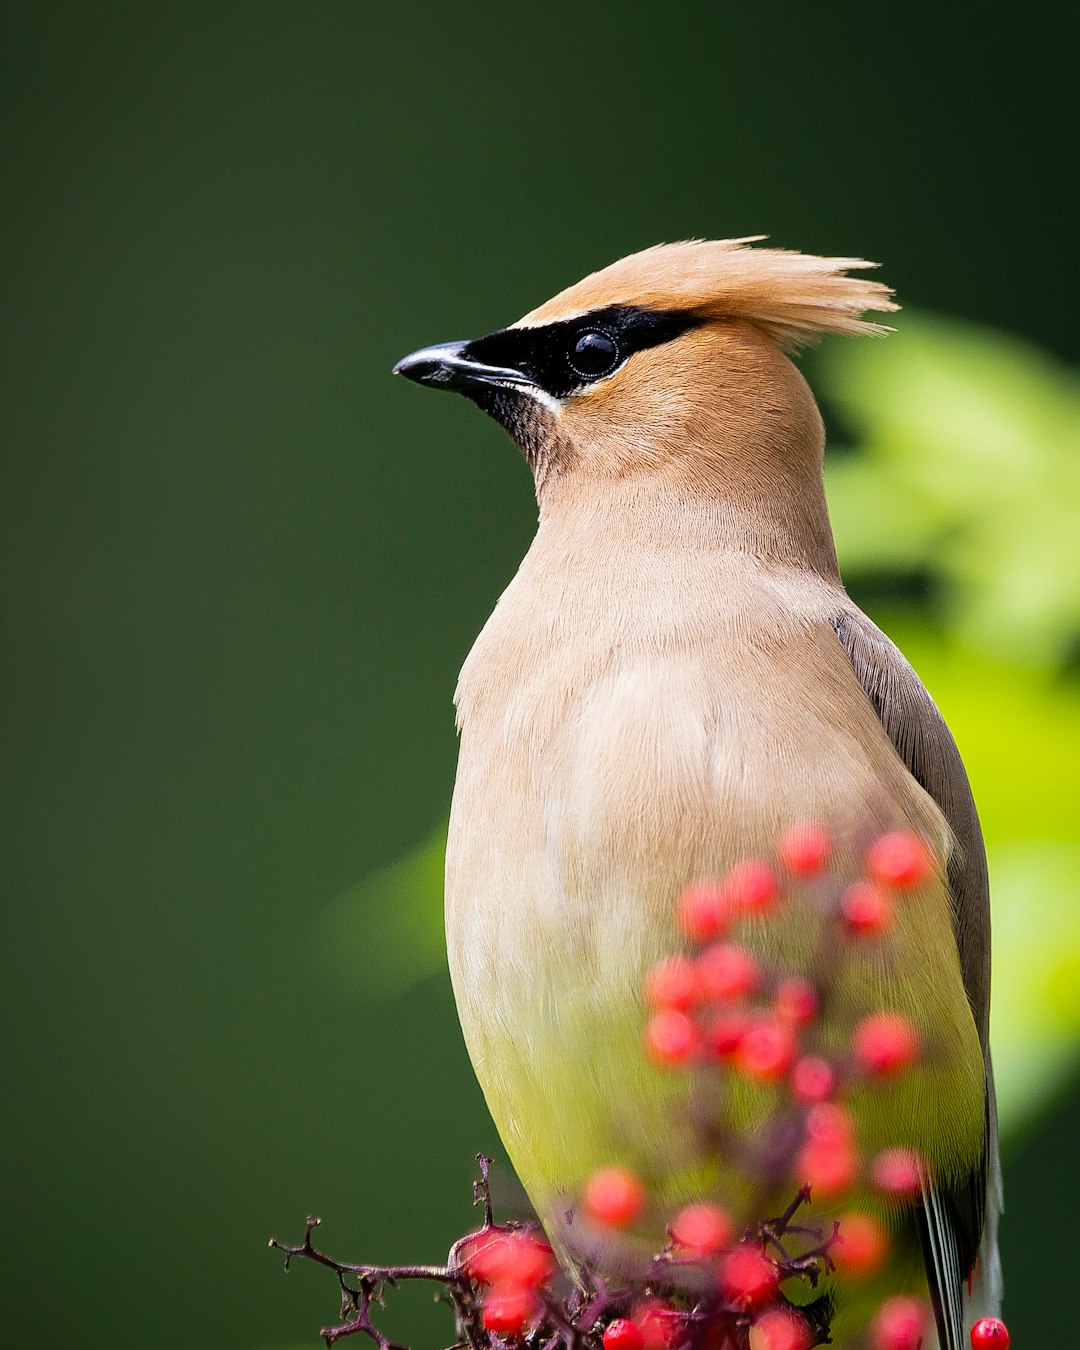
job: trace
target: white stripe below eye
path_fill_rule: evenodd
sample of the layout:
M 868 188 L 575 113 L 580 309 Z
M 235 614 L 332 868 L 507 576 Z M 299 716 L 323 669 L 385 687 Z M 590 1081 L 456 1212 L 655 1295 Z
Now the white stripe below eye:
M 538 386 L 532 384 L 514 385 L 507 384 L 502 386 L 522 396 L 530 398 L 557 415 L 561 414 L 562 408 L 562 402 Z

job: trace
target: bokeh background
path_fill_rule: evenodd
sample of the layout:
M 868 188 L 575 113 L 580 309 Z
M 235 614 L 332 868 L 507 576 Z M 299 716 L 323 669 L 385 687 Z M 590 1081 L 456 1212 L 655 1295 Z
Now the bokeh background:
M 388 378 L 392 361 L 418 345 L 499 327 L 586 271 L 659 239 L 767 232 L 779 245 L 880 259 L 906 307 L 887 343 L 831 343 L 806 362 L 831 427 L 830 489 L 844 569 L 854 595 L 901 640 L 955 727 L 984 816 L 995 884 L 998 1053 L 1005 1123 L 1007 1311 L 1018 1347 L 1057 1343 L 1076 1310 L 1056 1259 L 1080 1199 L 1075 1142 L 1080 1125 L 1077 762 L 1080 755 L 1080 484 L 1075 217 L 1062 206 L 1075 170 L 1075 37 L 1062 4 L 976 19 L 963 7 L 759 5 L 244 3 L 5 5 L 0 23 L 5 323 L 2 355 L 5 854 L 3 1252 L 4 1342 L 72 1347 L 313 1347 L 337 1300 L 328 1272 L 300 1268 L 284 1280 L 266 1238 L 299 1236 L 306 1212 L 322 1213 L 327 1246 L 370 1259 L 438 1258 L 467 1219 L 473 1153 L 499 1150 L 458 1034 L 438 930 L 438 857 L 456 757 L 450 698 L 460 661 L 528 543 L 536 514 L 527 472 L 503 434 L 473 409 Z M 450 1325 L 425 1295 L 402 1295 L 390 1327 L 423 1347 L 444 1344 Z

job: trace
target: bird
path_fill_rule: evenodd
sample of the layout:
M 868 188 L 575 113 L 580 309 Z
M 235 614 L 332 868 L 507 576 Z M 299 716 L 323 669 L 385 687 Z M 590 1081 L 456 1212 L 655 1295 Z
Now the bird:
M 787 821 L 822 821 L 854 858 L 859 828 L 910 829 L 933 841 L 946 863 L 897 927 L 898 966 L 865 968 L 864 987 L 880 989 L 935 1039 L 935 1060 L 890 1096 L 890 1122 L 863 1121 L 870 1135 L 896 1127 L 924 1152 L 932 1170 L 918 1207 L 924 1268 L 942 1350 L 961 1350 L 972 1317 L 997 1313 L 1002 1291 L 997 1235 L 1001 1188 L 989 1037 L 990 955 L 989 883 L 978 815 L 956 741 L 910 663 L 844 590 L 823 488 L 824 431 L 820 410 L 793 357 L 827 335 L 880 336 L 892 330 L 864 316 L 898 310 L 891 288 L 863 274 L 874 263 L 772 247 L 753 237 L 658 244 L 591 273 L 510 325 L 478 338 L 420 348 L 393 369 L 418 384 L 463 394 L 509 432 L 533 474 L 539 517 L 533 542 L 463 664 L 455 697 L 460 744 L 445 863 L 446 934 L 451 977 L 466 1045 L 495 1123 L 530 1199 L 553 1241 L 568 1247 L 572 1205 L 593 1170 L 615 1159 L 672 1158 L 663 1186 L 676 1202 L 701 1181 L 681 1170 L 680 1088 L 641 1057 L 641 977 L 671 945 L 671 909 L 684 886 L 770 847 Z M 800 933 L 771 924 L 748 937 L 765 956 L 800 951 Z

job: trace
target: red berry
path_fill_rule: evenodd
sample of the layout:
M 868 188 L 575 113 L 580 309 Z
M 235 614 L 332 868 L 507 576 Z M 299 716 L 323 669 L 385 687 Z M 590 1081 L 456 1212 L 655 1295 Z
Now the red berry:
M 706 1042 L 711 1053 L 716 1057 L 722 1059 L 729 1059 L 736 1053 L 743 1037 L 751 1022 L 744 1010 L 737 1008 L 720 1010 L 709 1021 L 706 1027 Z
M 535 1294 L 531 1290 L 519 1285 L 496 1285 L 483 1302 L 483 1323 L 488 1330 L 504 1336 L 518 1336 L 525 1330 L 526 1326 L 540 1308 Z
M 865 1278 L 875 1273 L 881 1266 L 888 1251 L 888 1236 L 882 1224 L 872 1215 L 859 1212 L 847 1212 L 840 1217 L 836 1243 L 831 1250 L 831 1254 L 841 1275 L 856 1279 Z
M 530 1287 L 538 1287 L 547 1281 L 554 1273 L 557 1267 L 552 1249 L 546 1242 L 531 1234 L 518 1232 L 511 1235 L 507 1244 L 508 1248 L 506 1274 L 508 1280 Z
M 719 1287 L 722 1294 L 732 1303 L 744 1309 L 758 1307 L 772 1297 L 779 1285 L 779 1273 L 775 1264 L 758 1247 L 741 1245 L 726 1255 L 721 1263 L 719 1274 Z
M 764 1313 L 754 1322 L 750 1335 L 751 1350 L 810 1350 L 812 1339 L 809 1327 L 803 1317 L 786 1309 L 773 1309 Z
M 726 880 L 728 894 L 734 907 L 744 913 L 761 914 L 773 909 L 779 894 L 779 885 L 774 870 L 763 860 L 751 858 L 741 861 L 732 868 Z
M 645 978 L 644 991 L 646 1001 L 651 1007 L 659 1009 L 673 1009 L 685 1012 L 691 1008 L 700 995 L 700 986 L 695 963 L 690 957 L 673 955 L 659 961 L 650 969 Z
M 647 1052 L 654 1062 L 666 1066 L 674 1066 L 684 1064 L 694 1056 L 699 1047 L 699 1037 L 695 1023 L 686 1013 L 666 1008 L 652 1015 L 646 1026 L 644 1039 Z
M 895 1076 L 911 1066 L 918 1057 L 920 1045 L 918 1032 L 910 1019 L 901 1014 L 880 1011 L 865 1018 L 856 1027 L 853 1038 L 853 1051 L 860 1068 L 869 1076 L 884 1078 Z
M 873 842 L 867 852 L 866 861 L 869 873 L 876 880 L 886 885 L 903 890 L 916 888 L 926 882 L 934 873 L 934 859 L 924 841 L 910 831 L 896 831 L 883 834 Z
M 971 1328 L 970 1339 L 972 1350 L 1008 1350 L 1010 1343 L 1010 1335 L 1004 1323 L 999 1319 L 992 1317 L 985 1317 L 977 1321 Z
M 788 872 L 797 877 L 809 877 L 818 874 L 822 869 L 829 855 L 831 843 L 829 834 L 823 827 L 810 823 L 790 827 L 781 838 L 777 850 L 779 859 Z
M 634 1223 L 641 1215 L 645 1207 L 646 1199 L 645 1188 L 636 1174 L 626 1167 L 610 1166 L 595 1171 L 586 1186 L 584 1199 L 586 1211 L 596 1221 L 606 1226 L 624 1228 Z
M 925 1165 L 919 1154 L 913 1150 L 904 1148 L 892 1148 L 880 1152 L 873 1161 L 871 1168 L 871 1179 L 874 1186 L 880 1193 L 895 1199 L 909 1200 L 916 1198 L 921 1194 L 926 1173 Z
M 791 1086 L 792 1094 L 796 1100 L 805 1105 L 813 1105 L 826 1101 L 835 1091 L 837 1084 L 836 1074 L 829 1062 L 823 1058 L 813 1057 L 804 1057 L 796 1062 L 791 1072 Z
M 459 1261 L 470 1277 L 478 1283 L 489 1284 L 494 1282 L 501 1267 L 502 1252 L 507 1230 L 493 1227 L 471 1234 L 462 1241 L 458 1249 Z
M 800 1183 L 809 1187 L 816 1199 L 830 1199 L 840 1196 L 851 1187 L 857 1176 L 859 1163 L 858 1155 L 849 1141 L 826 1142 L 811 1140 L 802 1147 L 796 1157 L 795 1173 Z
M 701 880 L 686 887 L 680 895 L 676 903 L 676 921 L 680 930 L 689 941 L 699 944 L 713 940 L 722 933 L 729 919 L 730 902 L 722 883 L 715 880 Z
M 742 997 L 752 992 L 757 986 L 759 979 L 758 966 L 752 956 L 743 947 L 730 943 L 716 943 L 706 948 L 698 960 L 698 977 L 705 997 L 720 1001 L 726 1001 Z
M 853 1143 L 853 1122 L 847 1109 L 835 1103 L 824 1103 L 808 1111 L 806 1120 L 807 1140 L 796 1157 L 795 1172 L 800 1182 L 809 1186 L 817 1198 L 833 1198 L 840 1195 L 852 1185 L 858 1174 L 859 1158 Z
M 906 1295 L 900 1295 L 889 1299 L 881 1306 L 873 1321 L 871 1330 L 873 1350 L 921 1350 L 927 1334 L 929 1323 L 926 1306 L 922 1300 Z
M 775 1011 L 778 1018 L 791 1026 L 802 1027 L 811 1023 L 816 1016 L 819 1004 L 818 994 L 814 985 L 806 980 L 798 978 L 790 978 L 781 982 L 777 990 L 774 1002 Z
M 641 1329 L 634 1321 L 624 1318 L 614 1319 L 605 1329 L 602 1338 L 604 1350 L 644 1350 L 645 1339 Z
M 796 1054 L 796 1043 L 792 1030 L 773 1019 L 763 1018 L 749 1024 L 734 1054 L 735 1065 L 748 1077 L 762 1081 L 772 1081 L 783 1075 L 790 1066 Z
M 474 1279 L 480 1282 L 486 1282 L 486 1276 L 482 1273 L 483 1251 L 494 1242 L 495 1238 L 502 1230 L 490 1229 L 469 1234 L 460 1241 L 456 1249 L 456 1256 L 461 1267 Z M 478 1259 L 481 1263 L 480 1269 L 474 1269 L 474 1264 Z
M 696 1203 L 688 1206 L 679 1212 L 670 1226 L 670 1234 L 675 1247 L 692 1255 L 714 1255 L 731 1244 L 734 1236 L 734 1225 L 726 1211 L 715 1205 L 707 1203 Z
M 836 1103 L 822 1103 L 807 1113 L 805 1125 L 808 1139 L 814 1142 L 826 1144 L 851 1143 L 854 1136 L 854 1123 L 848 1108 Z
M 632 1319 L 641 1330 L 645 1350 L 670 1350 L 682 1337 L 685 1319 L 663 1300 L 653 1297 L 647 1297 L 637 1301 L 632 1310 Z
M 470 1277 L 480 1283 L 491 1285 L 515 1284 L 534 1288 L 544 1283 L 555 1272 L 556 1264 L 551 1247 L 535 1234 L 518 1230 L 493 1229 L 482 1235 L 465 1259 L 465 1266 Z
M 887 931 L 891 925 L 893 917 L 893 903 L 882 889 L 870 882 L 856 882 L 845 890 L 840 903 L 841 916 L 849 932 L 857 936 L 873 936 Z

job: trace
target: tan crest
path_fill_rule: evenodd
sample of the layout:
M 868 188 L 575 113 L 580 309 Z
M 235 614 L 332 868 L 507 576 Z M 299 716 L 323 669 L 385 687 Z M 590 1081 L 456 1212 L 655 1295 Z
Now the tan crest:
M 765 236 L 751 236 L 739 239 L 661 244 L 628 256 L 584 278 L 525 316 L 519 324 L 533 327 L 617 304 L 693 312 L 706 318 L 746 320 L 768 333 L 784 350 L 791 351 L 818 340 L 823 334 L 882 335 L 891 330 L 885 325 L 861 318 L 865 311 L 890 312 L 898 309 L 888 285 L 848 273 L 878 266 L 862 259 L 814 256 L 786 249 L 747 247 Z

